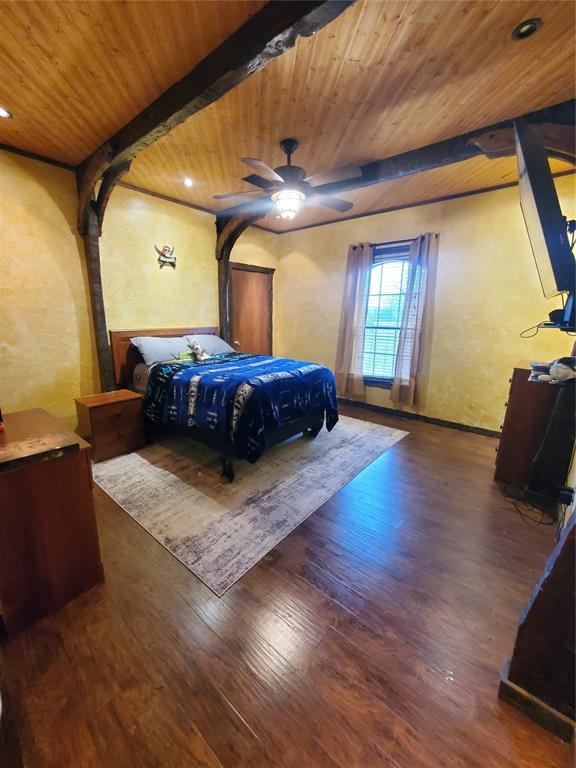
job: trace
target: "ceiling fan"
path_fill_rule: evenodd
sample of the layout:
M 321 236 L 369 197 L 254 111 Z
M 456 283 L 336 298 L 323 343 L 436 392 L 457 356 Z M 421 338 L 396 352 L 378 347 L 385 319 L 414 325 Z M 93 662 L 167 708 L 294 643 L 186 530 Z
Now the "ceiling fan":
M 319 204 L 344 213 L 353 207 L 352 203 L 323 192 L 318 188 L 326 184 L 358 177 L 363 174 L 358 166 L 350 164 L 338 167 L 328 171 L 307 176 L 303 168 L 292 164 L 291 157 L 299 145 L 298 139 L 286 138 L 280 141 L 280 146 L 287 157 L 286 164 L 273 169 L 260 160 L 253 158 L 240 158 L 244 164 L 258 172 L 243 178 L 246 182 L 259 187 L 258 191 L 218 194 L 213 197 L 218 200 L 235 199 L 248 201 L 253 200 L 263 211 L 272 210 L 274 206 L 281 217 L 288 220 L 292 220 L 303 204 Z

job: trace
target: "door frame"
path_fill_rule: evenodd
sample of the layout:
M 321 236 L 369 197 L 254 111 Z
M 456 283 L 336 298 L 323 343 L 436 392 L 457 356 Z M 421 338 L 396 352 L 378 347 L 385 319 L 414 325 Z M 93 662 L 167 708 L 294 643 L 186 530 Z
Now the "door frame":
M 269 320 L 268 330 L 270 345 L 270 356 L 273 352 L 273 279 L 275 268 L 230 261 L 229 264 L 230 272 L 229 287 L 228 304 L 229 310 L 230 338 L 231 344 L 234 335 L 233 320 L 233 301 L 232 278 L 231 270 L 235 270 L 262 273 L 268 275 L 268 298 Z

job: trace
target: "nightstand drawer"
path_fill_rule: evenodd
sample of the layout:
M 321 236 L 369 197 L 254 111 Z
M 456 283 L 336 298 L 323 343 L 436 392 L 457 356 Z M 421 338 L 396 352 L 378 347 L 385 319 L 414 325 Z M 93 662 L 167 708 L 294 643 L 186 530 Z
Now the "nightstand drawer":
M 99 461 L 136 450 L 144 445 L 144 432 L 142 412 L 142 404 L 140 400 L 98 407 L 91 412 L 92 426 L 92 442 L 95 461 Z
M 141 422 L 142 418 L 142 400 L 132 400 L 126 402 L 110 404 L 98 407 L 91 410 L 91 421 L 94 432 L 107 431 L 123 431 L 136 421 Z
M 93 438 L 93 459 L 98 462 L 117 456 L 134 451 L 142 447 L 144 443 L 144 436 L 143 429 L 134 424 L 129 424 L 125 428 L 119 427 L 115 430 L 101 430 L 94 433 Z

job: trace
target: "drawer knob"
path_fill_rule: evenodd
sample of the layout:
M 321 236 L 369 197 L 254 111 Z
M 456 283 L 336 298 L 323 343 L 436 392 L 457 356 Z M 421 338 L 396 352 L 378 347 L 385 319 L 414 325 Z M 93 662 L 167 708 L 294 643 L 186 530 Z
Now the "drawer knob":
M 121 410 L 114 412 L 115 417 L 121 417 L 123 415 L 123 411 Z
M 118 435 L 120 438 L 124 438 L 125 436 L 125 432 L 119 432 Z

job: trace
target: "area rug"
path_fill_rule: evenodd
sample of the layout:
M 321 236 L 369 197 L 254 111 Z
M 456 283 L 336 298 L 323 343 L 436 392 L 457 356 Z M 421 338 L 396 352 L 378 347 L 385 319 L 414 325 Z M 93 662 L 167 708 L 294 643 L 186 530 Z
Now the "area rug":
M 231 484 L 221 477 L 219 457 L 212 451 L 183 438 L 170 438 L 148 446 L 137 452 L 96 464 L 93 469 L 95 482 L 143 527 L 219 596 L 312 513 L 367 466 L 405 436 L 406 432 L 360 420 L 342 416 L 330 434 L 324 428 L 315 439 L 297 437 L 268 450 L 255 466 L 237 460 L 235 481 Z

